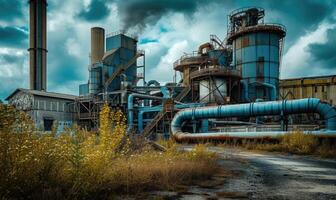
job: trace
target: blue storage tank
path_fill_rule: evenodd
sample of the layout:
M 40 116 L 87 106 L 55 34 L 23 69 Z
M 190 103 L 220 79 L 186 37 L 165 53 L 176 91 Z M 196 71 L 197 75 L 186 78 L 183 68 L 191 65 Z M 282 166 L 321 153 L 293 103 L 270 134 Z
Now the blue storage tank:
M 86 84 L 80 84 L 79 87 L 79 95 L 82 96 L 87 96 L 89 93 L 89 86 L 86 82 Z
M 230 25 L 227 42 L 232 45 L 233 52 L 232 57 L 232 66 L 242 71 L 242 83 L 243 87 L 242 96 L 244 101 L 255 101 L 256 99 L 273 100 L 278 99 L 279 75 L 281 46 L 281 42 L 285 35 L 285 28 L 280 25 L 259 23 L 261 24 L 256 24 L 256 19 L 261 20 L 264 12 L 261 8 L 258 13 L 258 8 L 247 8 L 249 9 L 235 11 L 230 17 Z M 253 22 L 248 20 L 253 19 Z

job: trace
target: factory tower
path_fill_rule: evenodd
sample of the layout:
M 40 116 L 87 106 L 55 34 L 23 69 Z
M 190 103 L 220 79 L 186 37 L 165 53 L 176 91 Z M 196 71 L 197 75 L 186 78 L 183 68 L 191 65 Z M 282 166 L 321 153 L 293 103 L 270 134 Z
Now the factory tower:
M 29 0 L 30 9 L 30 30 L 29 47 L 28 52 L 29 50 L 30 70 L 30 89 L 35 90 L 46 91 L 46 61 L 47 49 L 46 42 L 47 44 L 46 35 L 46 25 L 47 27 L 46 18 L 46 12 L 47 0 Z

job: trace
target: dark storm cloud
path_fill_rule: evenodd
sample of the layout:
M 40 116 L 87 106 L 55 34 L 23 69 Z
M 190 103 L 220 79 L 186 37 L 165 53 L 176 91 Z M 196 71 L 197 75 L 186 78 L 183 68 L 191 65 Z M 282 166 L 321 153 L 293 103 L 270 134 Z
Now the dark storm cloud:
M 177 12 L 182 13 L 189 16 L 196 12 L 200 6 L 207 6 L 210 4 L 218 2 L 225 3 L 231 2 L 231 0 L 214 0 L 210 2 L 207 2 L 203 0 L 141 0 L 115 0 L 118 6 L 119 15 L 120 15 L 122 19 L 123 29 L 127 30 L 135 27 L 142 31 L 146 27 L 154 24 L 164 16 L 169 13 L 173 12 Z
M 18 87 L 26 87 L 26 79 L 21 77 L 22 73 L 23 73 L 24 63 L 26 55 L 24 54 L 16 55 L 18 54 L 5 53 L 1 53 L 0 56 L 0 71 L 4 71 L 5 73 L 4 74 L 0 74 L 0 99 L 4 99 L 12 92 Z M 10 71 L 9 74 L 6 74 L 6 71 Z M 11 74 L 13 75 L 8 75 Z
M 28 2 L 27 1 L 21 0 L 0 0 L 0 21 L 12 21 L 15 19 L 22 18 L 24 17 L 23 8 L 24 4 Z
M 28 33 L 25 29 L 16 27 L 6 26 L 0 26 L 0 47 L 7 47 L 22 48 L 26 48 L 28 44 Z
M 87 9 L 88 10 L 82 10 L 78 15 L 78 17 L 88 21 L 97 21 L 105 18 L 108 16 L 110 12 L 108 8 L 105 0 L 92 0 Z
M 48 45 L 54 48 L 49 48 L 48 55 L 48 82 L 52 85 L 66 85 L 72 81 L 81 80 L 82 73 L 78 70 L 86 70 L 85 65 L 86 60 L 84 56 L 80 58 L 74 56 L 70 54 L 68 48 L 67 50 L 66 42 L 69 36 L 71 36 L 74 31 L 73 27 L 69 27 L 62 30 L 62 34 L 56 31 L 49 34 L 53 39 Z
M 313 61 L 320 63 L 321 63 L 321 67 L 332 69 L 336 69 L 336 28 L 332 29 L 327 30 L 327 39 L 326 43 L 322 44 L 315 43 L 309 45 L 307 50 L 311 53 Z
M 10 63 L 14 63 L 18 61 L 19 60 L 24 58 L 25 57 L 21 56 L 10 54 L 0 54 L 0 63 L 5 64 Z
M 287 34 L 286 38 L 287 44 L 291 45 L 293 43 L 297 40 L 297 38 L 311 31 L 315 30 L 322 21 L 326 19 L 335 12 L 335 2 L 332 0 L 326 0 L 322 1 L 318 0 L 304 0 L 306 1 L 298 0 L 284 0 L 280 1 L 265 1 L 260 5 L 259 1 L 250 2 L 253 5 L 259 5 L 263 7 L 265 8 L 266 16 L 274 17 L 275 15 L 278 23 L 281 23 L 285 25 L 287 29 Z
M 110 2 L 115 2 L 117 5 L 119 14 L 121 18 L 124 30 L 131 28 L 138 28 L 140 31 L 147 26 L 154 25 L 159 20 L 166 15 L 173 12 L 178 12 L 190 16 L 201 8 L 215 5 L 223 9 L 223 18 L 217 20 L 223 20 L 223 25 L 227 24 L 226 17 L 229 14 L 227 10 L 232 10 L 243 7 L 250 6 L 259 6 L 266 9 L 266 19 L 269 18 L 276 19 L 278 23 L 282 23 L 287 26 L 288 34 L 288 41 L 292 42 L 300 35 L 317 27 L 319 23 L 335 11 L 335 3 L 331 0 L 319 1 L 321 0 L 305 0 L 304 2 L 301 0 L 264 1 L 256 0 L 243 1 L 223 0 L 214 0 L 210 1 L 198 0 L 146 0 L 110 0 Z M 208 12 L 212 12 L 210 8 Z

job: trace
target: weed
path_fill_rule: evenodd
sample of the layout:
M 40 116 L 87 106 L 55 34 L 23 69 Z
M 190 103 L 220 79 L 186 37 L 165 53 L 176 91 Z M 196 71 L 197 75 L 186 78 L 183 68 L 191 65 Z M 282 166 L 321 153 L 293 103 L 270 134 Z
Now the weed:
M 164 152 L 158 152 L 145 147 L 134 150 L 132 142 L 126 133 L 125 117 L 121 111 L 111 111 L 106 104 L 100 113 L 100 120 L 99 135 L 80 129 L 76 126 L 66 129 L 59 137 L 52 133 L 42 133 L 35 131 L 30 118 L 25 114 L 5 105 L 0 105 L 0 199 L 84 199 L 109 198 L 120 193 L 133 193 L 156 189 L 172 189 L 181 184 L 186 184 L 193 180 L 210 177 L 217 168 L 216 155 L 208 152 L 204 146 L 200 145 L 190 152 L 178 152 L 175 144 L 170 142 L 168 150 Z

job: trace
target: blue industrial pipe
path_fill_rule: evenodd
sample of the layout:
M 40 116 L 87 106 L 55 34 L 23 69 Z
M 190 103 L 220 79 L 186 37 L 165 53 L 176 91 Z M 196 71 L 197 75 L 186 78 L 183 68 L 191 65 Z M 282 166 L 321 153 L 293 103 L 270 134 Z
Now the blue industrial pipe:
M 183 133 L 174 136 L 177 141 L 190 140 L 210 140 L 212 139 L 217 140 L 221 140 L 231 138 L 251 139 L 254 138 L 277 138 L 284 135 L 290 133 L 287 131 L 265 131 L 261 132 L 226 132 L 204 133 L 199 133 L 195 134 Z M 325 130 L 323 131 L 305 131 L 302 133 L 307 134 L 311 134 L 317 136 L 331 137 L 335 137 L 336 135 L 336 131 L 334 130 Z
M 145 99 L 154 99 L 161 100 L 164 98 L 160 97 L 159 97 L 148 95 L 133 93 L 128 96 L 128 125 L 127 132 L 130 132 L 132 130 L 133 126 L 134 110 L 134 106 L 133 102 L 135 97 Z
M 158 81 L 154 80 L 151 80 L 147 82 L 145 86 L 147 87 L 151 87 L 149 86 L 153 85 L 157 87 L 160 87 L 160 83 Z M 145 106 L 148 106 L 149 105 L 149 101 L 146 99 L 144 102 Z M 147 91 L 147 92 L 149 96 L 150 91 Z
M 163 95 L 163 98 L 168 99 L 166 98 L 170 98 L 170 92 L 168 88 L 169 87 L 163 86 L 165 87 L 161 87 L 160 90 Z
M 271 101 L 275 101 L 276 99 L 276 89 L 275 85 L 269 84 L 270 83 L 260 82 L 254 82 L 261 85 L 262 85 L 271 89 L 270 95 L 270 99 Z M 254 83 L 249 83 L 252 84 Z
M 249 96 L 248 85 L 245 81 L 241 80 L 242 89 L 243 91 L 242 93 L 243 97 L 243 101 L 248 102 L 250 102 Z
M 153 85 L 158 87 L 159 85 L 160 87 L 160 83 L 158 81 L 154 80 L 151 80 L 147 82 L 146 85 L 146 86 L 150 86 Z
M 240 104 L 231 105 L 213 106 L 206 107 L 185 109 L 178 112 L 174 117 L 171 123 L 171 127 L 172 135 L 178 140 L 197 138 L 202 138 L 202 139 L 216 135 L 216 137 L 236 137 L 239 133 L 201 133 L 193 134 L 183 133 L 181 129 L 184 121 L 188 120 L 232 117 L 249 117 L 285 114 L 284 115 L 292 114 L 311 113 L 318 113 L 325 121 L 327 130 L 332 133 L 336 133 L 336 110 L 331 105 L 322 102 L 318 99 L 314 98 L 305 98 L 307 99 L 292 100 L 276 101 L 260 102 Z M 263 134 L 261 133 L 252 134 L 254 133 L 246 133 L 245 136 L 251 135 L 257 137 L 273 136 L 277 135 L 275 131 L 269 136 L 267 132 Z M 311 132 L 314 134 L 318 134 L 321 132 Z
M 143 118 L 143 114 L 145 113 L 154 112 L 159 112 L 156 110 L 141 110 L 143 111 L 139 111 L 138 116 L 138 131 L 141 132 L 143 131 L 143 122 L 144 122 Z

